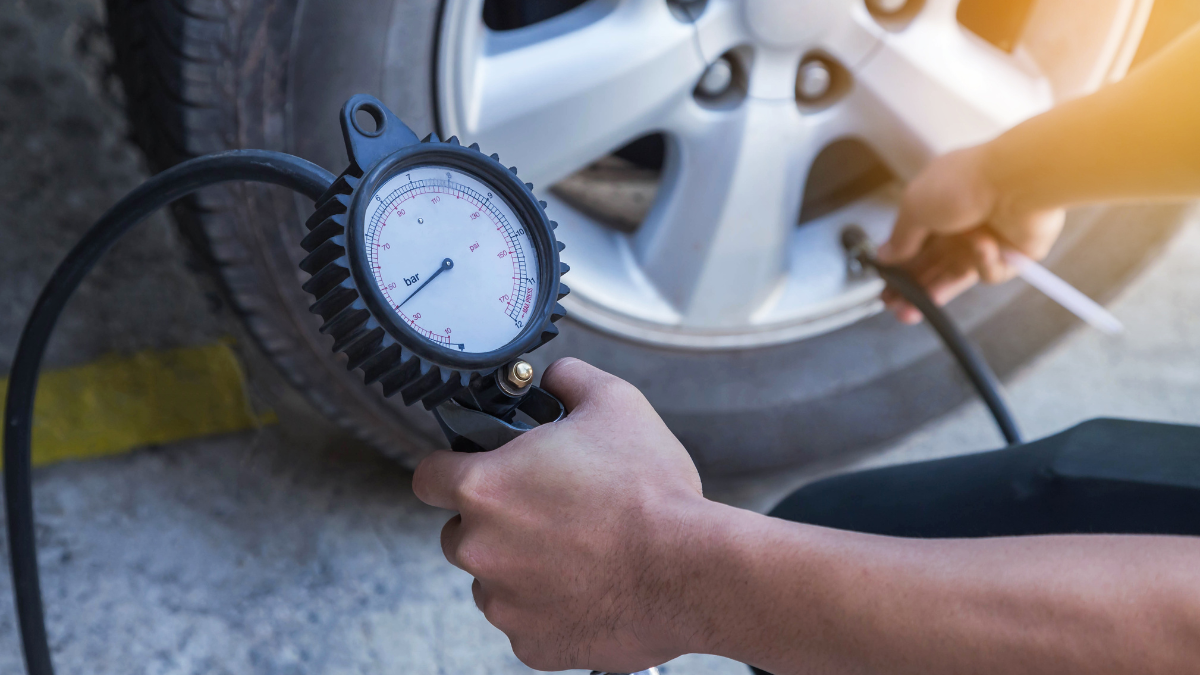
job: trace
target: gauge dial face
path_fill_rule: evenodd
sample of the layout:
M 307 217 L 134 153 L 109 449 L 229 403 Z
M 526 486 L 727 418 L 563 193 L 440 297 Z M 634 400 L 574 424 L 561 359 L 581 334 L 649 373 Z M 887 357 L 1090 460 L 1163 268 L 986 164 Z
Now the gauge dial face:
M 407 169 L 386 181 L 372 197 L 365 211 L 365 259 L 369 261 L 375 282 L 393 311 L 418 334 L 438 345 L 461 352 L 484 353 L 502 348 L 518 337 L 527 324 L 538 296 L 538 260 L 532 239 L 510 205 L 479 179 L 452 167 L 425 165 Z

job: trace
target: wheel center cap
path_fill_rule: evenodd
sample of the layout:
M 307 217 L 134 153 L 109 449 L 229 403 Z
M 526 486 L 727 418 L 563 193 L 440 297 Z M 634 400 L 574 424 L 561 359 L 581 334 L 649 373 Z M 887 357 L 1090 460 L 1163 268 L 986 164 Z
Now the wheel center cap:
M 746 23 L 752 33 L 761 41 L 774 47 L 796 47 L 808 43 L 828 30 L 842 9 L 845 0 L 744 0 L 743 6 Z

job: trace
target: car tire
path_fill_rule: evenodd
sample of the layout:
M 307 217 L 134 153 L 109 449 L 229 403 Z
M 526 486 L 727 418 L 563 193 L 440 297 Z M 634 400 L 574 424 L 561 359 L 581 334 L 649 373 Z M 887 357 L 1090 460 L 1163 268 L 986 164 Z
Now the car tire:
M 346 161 L 336 120 L 341 103 L 357 92 L 377 95 L 420 135 L 436 130 L 435 68 L 440 6 L 438 0 L 365 0 L 353 3 L 301 3 L 296 0 L 107 0 L 116 70 L 125 86 L 132 134 L 157 171 L 195 155 L 235 148 L 262 148 L 292 152 L 339 173 Z M 638 344 L 565 319 L 562 336 L 534 355 L 539 367 L 560 356 L 577 356 L 628 380 L 641 389 L 693 455 L 705 476 L 753 475 L 801 465 L 834 465 L 849 461 L 950 410 L 972 396 L 970 388 L 930 332 L 900 326 L 883 314 L 838 330 L 785 345 L 730 351 L 688 351 Z M 431 416 L 364 386 L 316 329 L 297 264 L 304 254 L 299 244 L 309 204 L 275 187 L 234 186 L 213 190 L 175 206 L 174 215 L 185 238 L 210 267 L 252 335 L 281 371 L 320 411 L 391 456 L 410 465 L 445 442 Z M 1095 299 L 1110 300 L 1160 250 L 1190 210 L 1182 206 L 1124 206 L 1073 210 L 1067 232 L 1047 262 L 1055 271 Z M 1071 317 L 1019 283 L 974 290 L 951 305 L 951 314 L 968 328 L 1001 376 L 1010 375 L 1077 325 Z

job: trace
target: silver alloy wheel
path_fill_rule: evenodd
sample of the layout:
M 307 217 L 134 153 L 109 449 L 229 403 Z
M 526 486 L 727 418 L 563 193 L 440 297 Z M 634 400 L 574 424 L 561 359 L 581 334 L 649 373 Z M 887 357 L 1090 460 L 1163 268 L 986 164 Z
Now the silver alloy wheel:
M 882 239 L 894 216 L 899 190 L 892 184 L 798 227 L 804 188 L 816 157 L 833 142 L 851 137 L 865 143 L 902 182 L 936 154 L 985 140 L 1064 99 L 1077 96 L 1125 73 L 1141 37 L 1153 0 L 1096 0 L 1083 7 L 1073 0 L 1039 0 L 1011 54 L 968 32 L 957 20 L 958 0 L 910 0 L 906 9 L 875 16 L 861 0 L 711 0 L 672 6 L 663 0 L 595 0 L 547 21 L 511 31 L 492 31 L 483 24 L 483 0 L 446 0 L 442 15 L 436 79 L 441 129 L 497 152 L 539 188 L 561 182 L 634 139 L 653 133 L 665 133 L 668 151 L 655 198 L 640 227 L 630 234 L 608 226 L 550 192 L 546 198 L 571 247 L 571 316 L 596 328 L 644 344 L 707 350 L 756 347 L 795 341 L 841 327 L 878 311 L 878 282 L 848 277 L 837 237 L 842 226 L 853 221 Z M 710 65 L 732 54 L 743 60 L 747 76 L 744 97 L 714 102 L 697 99 L 697 87 Z M 797 76 L 803 62 L 817 55 L 850 74 L 847 87 L 833 87 L 820 106 L 797 100 Z

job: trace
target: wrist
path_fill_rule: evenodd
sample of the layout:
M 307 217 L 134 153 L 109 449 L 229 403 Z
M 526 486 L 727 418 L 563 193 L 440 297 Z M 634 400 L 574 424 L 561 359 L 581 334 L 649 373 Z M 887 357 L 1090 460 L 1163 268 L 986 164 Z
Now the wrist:
M 760 570 L 755 567 L 762 562 L 762 550 L 775 536 L 771 531 L 775 520 L 759 514 L 703 499 L 683 505 L 675 514 L 675 526 L 660 549 L 658 565 L 670 571 L 671 582 L 662 587 L 674 589 L 664 606 L 663 623 L 668 623 L 668 638 L 673 652 L 717 654 L 736 659 L 743 650 L 744 632 L 754 633 L 752 626 L 757 614 L 755 597 L 759 592 Z
M 642 639 L 654 642 L 668 659 L 685 653 L 712 653 L 709 647 L 711 606 L 720 592 L 725 556 L 717 551 L 726 547 L 738 510 L 697 496 L 693 498 L 681 499 L 653 505 L 653 529 L 645 539 L 649 548 L 644 569 L 632 571 L 639 576 L 643 605 L 647 610 L 646 625 L 652 629 Z
M 710 653 L 775 671 L 790 663 L 814 663 L 814 670 L 834 670 L 842 647 L 830 627 L 839 620 L 846 591 L 862 582 L 846 564 L 846 533 L 784 521 L 712 502 L 690 512 L 673 553 L 683 589 L 671 606 L 676 653 Z

